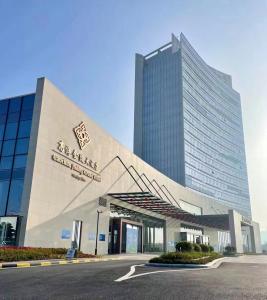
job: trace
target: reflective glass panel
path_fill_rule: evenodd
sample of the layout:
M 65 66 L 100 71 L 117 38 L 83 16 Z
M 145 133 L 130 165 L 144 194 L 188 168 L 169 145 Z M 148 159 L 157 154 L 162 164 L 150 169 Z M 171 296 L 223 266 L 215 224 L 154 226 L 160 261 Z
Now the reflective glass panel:
M 15 156 L 14 165 L 13 167 L 16 168 L 22 168 L 26 167 L 27 157 L 27 155 L 17 155 L 19 156 Z
M 20 212 L 21 200 L 23 188 L 23 179 L 19 180 L 12 180 L 11 183 L 9 195 L 9 198 L 7 211 L 7 215 L 17 214 Z
M 5 140 L 14 139 L 17 137 L 17 133 L 18 123 L 8 123 L 6 126 L 5 134 L 5 138 L 4 138 Z
M 5 215 L 5 213 L 7 201 L 8 192 L 9 186 L 10 181 L 0 181 L 0 214 L 1 216 Z
M 5 141 L 3 144 L 2 152 L 2 156 L 10 156 L 14 154 L 15 144 L 16 141 L 14 140 L 7 140 L 9 141 Z
M 2 157 L 0 160 L 0 169 L 11 169 L 12 167 L 13 160 L 13 156 L 9 156 L 11 157 Z
M 22 110 L 33 110 L 34 104 L 35 94 L 31 94 L 33 95 L 28 95 L 23 97 Z
M 8 109 L 8 100 L 4 100 L 0 101 L 0 114 L 6 114 Z
M 21 98 L 15 98 L 10 100 L 9 109 L 9 113 L 14 112 L 18 112 L 20 111 L 21 103 Z
M 32 121 L 30 120 L 26 120 L 28 121 L 21 121 L 19 127 L 18 138 L 27 137 L 29 137 L 30 136 L 31 126 Z
M 18 139 L 17 141 L 16 150 L 16 154 L 26 154 L 28 151 L 29 140 L 28 138 L 26 139 Z

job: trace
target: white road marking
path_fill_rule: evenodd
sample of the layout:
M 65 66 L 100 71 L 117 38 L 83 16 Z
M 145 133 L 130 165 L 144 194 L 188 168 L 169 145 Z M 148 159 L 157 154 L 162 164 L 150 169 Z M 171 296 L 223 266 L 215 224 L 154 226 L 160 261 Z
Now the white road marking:
M 130 271 L 125 275 L 115 280 L 117 282 L 123 281 L 129 279 L 130 276 L 131 278 L 131 275 L 135 273 L 135 267 L 142 266 L 144 266 L 144 264 L 139 264 L 141 265 L 135 265 L 131 266 Z
M 161 273 L 175 272 L 190 271 L 201 271 L 213 269 L 218 268 L 223 261 L 223 259 L 218 259 L 218 260 L 214 265 L 210 266 L 207 268 L 199 268 L 185 269 L 187 268 L 180 269 L 162 270 L 148 272 L 142 273 L 136 275 L 132 275 L 135 273 L 135 268 L 141 266 L 145 266 L 144 264 L 136 265 L 134 265 L 130 267 L 130 271 L 125 275 L 115 280 L 115 282 L 119 282 L 127 280 L 134 278 L 148 275 L 152 274 Z

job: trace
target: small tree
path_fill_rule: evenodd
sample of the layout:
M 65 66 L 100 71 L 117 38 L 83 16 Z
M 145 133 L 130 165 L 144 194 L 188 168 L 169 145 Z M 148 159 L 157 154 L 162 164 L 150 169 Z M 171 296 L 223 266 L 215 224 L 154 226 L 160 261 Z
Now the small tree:
M 205 244 L 200 244 L 199 246 L 201 247 L 201 251 L 207 253 L 205 252 L 210 252 L 210 246 Z
M 214 252 L 214 247 L 210 245 L 208 246 L 209 248 L 209 252 Z
M 228 245 L 230 246 L 226 246 L 225 248 L 225 252 L 228 253 L 236 253 L 236 248 L 232 246 Z
M 183 241 L 179 242 L 176 245 L 176 251 L 179 252 L 192 252 L 193 248 L 193 244 L 189 242 Z

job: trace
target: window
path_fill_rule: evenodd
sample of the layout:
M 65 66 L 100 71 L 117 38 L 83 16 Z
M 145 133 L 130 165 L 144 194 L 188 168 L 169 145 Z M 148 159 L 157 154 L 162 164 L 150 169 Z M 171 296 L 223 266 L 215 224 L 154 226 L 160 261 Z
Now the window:
M 15 169 L 16 168 L 22 168 L 26 167 L 27 157 L 27 155 L 18 155 L 20 156 L 15 156 L 14 164 L 13 168 Z
M 0 140 L 2 140 L 4 135 L 5 126 L 6 125 L 2 124 L 0 126 Z
M 33 111 L 31 110 L 24 110 L 26 111 L 21 111 L 21 116 L 20 120 L 22 121 L 27 120 L 31 120 L 32 118 Z
M 7 201 L 8 192 L 9 186 L 10 181 L 0 181 L 0 215 L 5 215 L 5 213 Z
M 9 113 L 14 112 L 19 112 L 20 110 L 21 102 L 21 98 L 15 98 L 10 100 L 9 109 Z
M 18 123 L 8 123 L 6 127 L 5 136 L 5 140 L 14 139 L 17 137 L 17 133 Z
M 15 140 L 7 140 L 9 141 L 5 141 L 3 144 L 2 152 L 2 156 L 10 156 L 14 154 L 15 144 Z
M 18 139 L 17 141 L 16 150 L 16 154 L 26 154 L 28 151 L 29 142 L 29 138 L 25 139 Z
M 27 137 L 31 136 L 30 135 L 31 127 L 31 122 L 33 121 L 29 120 L 27 121 L 21 121 L 20 123 L 18 135 L 18 138 Z
M 7 116 L 3 114 L 1 114 L 0 117 L 0 124 L 5 124 L 6 120 L 6 118 Z
M 10 123 L 18 122 L 19 120 L 19 114 L 20 116 L 19 112 L 15 112 L 17 113 L 10 113 L 8 114 L 8 118 L 7 122 Z
M 33 110 L 34 104 L 35 94 L 31 94 L 33 95 L 28 95 L 23 97 L 22 110 Z
M 7 215 L 17 214 L 20 212 L 21 200 L 23 188 L 23 179 L 21 179 L 19 180 L 15 179 L 11 181 L 11 184 L 10 189 L 8 202 Z
M 1 102 L 0 100 L 0 114 L 6 114 L 8 109 L 8 102 L 10 101 L 6 100 L 2 100 Z
M 0 169 L 10 169 L 12 168 L 13 158 L 12 156 L 8 157 L 2 157 L 0 161 Z

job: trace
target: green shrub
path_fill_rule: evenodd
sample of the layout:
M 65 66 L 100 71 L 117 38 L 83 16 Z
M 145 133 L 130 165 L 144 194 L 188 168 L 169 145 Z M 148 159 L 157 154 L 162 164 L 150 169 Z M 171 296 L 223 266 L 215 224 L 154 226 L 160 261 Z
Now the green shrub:
M 197 252 L 201 252 L 202 250 L 200 245 L 195 243 L 193 245 L 193 251 Z
M 213 251 L 210 251 L 210 246 L 205 244 L 200 244 L 199 246 L 201 247 L 201 251 L 206 253 L 211 252 Z
M 54 259 L 60 259 L 65 258 L 66 252 L 67 254 L 67 249 L 63 248 L 45 248 L 23 247 L 0 247 L 0 262 L 7 262 L 18 261 L 33 260 Z M 82 253 L 84 252 L 79 251 L 78 253 L 78 257 L 94 257 L 94 255 L 86 254 Z
M 177 251 L 182 252 L 189 252 L 193 251 L 193 244 L 189 242 L 183 241 L 181 241 L 177 243 L 176 246 L 176 251 L 179 252 Z
M 210 245 L 209 246 L 209 252 L 214 252 L 214 247 Z
M 232 246 L 226 246 L 225 248 L 225 252 L 228 253 L 236 253 L 236 248 Z

